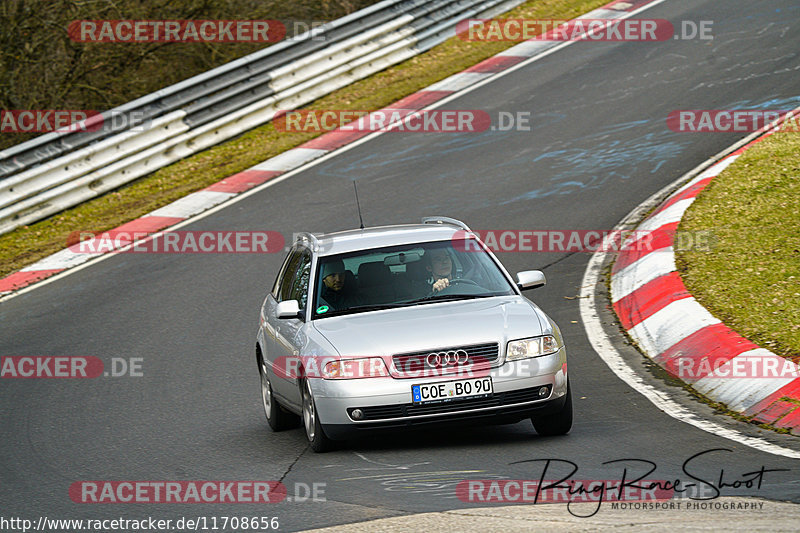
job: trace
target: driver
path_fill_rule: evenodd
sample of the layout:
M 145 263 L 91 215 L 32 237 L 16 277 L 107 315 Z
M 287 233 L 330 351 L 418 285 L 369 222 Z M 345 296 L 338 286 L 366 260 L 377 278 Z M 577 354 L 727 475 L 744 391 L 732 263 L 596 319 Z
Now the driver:
M 422 260 L 428 276 L 425 280 L 416 279 L 411 282 L 411 292 L 417 298 L 425 298 L 434 295 L 450 286 L 450 283 L 453 278 L 453 264 L 452 259 L 447 251 L 443 247 L 426 250 Z
M 439 292 L 450 285 L 450 280 L 453 276 L 453 265 L 451 257 L 445 249 L 439 248 L 428 250 L 429 262 L 425 269 L 432 275 L 428 282 L 433 293 Z

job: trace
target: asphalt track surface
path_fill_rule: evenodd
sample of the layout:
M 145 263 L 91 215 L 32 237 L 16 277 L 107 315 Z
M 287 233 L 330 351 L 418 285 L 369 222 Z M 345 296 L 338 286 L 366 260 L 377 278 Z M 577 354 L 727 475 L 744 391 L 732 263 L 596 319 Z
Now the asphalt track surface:
M 697 453 L 716 448 L 727 448 L 692 461 L 691 472 L 705 480 L 734 480 L 762 467 L 788 471 L 766 473 L 761 488 L 726 489 L 723 494 L 800 502 L 798 461 L 766 453 L 709 434 L 669 417 L 617 379 L 592 350 L 580 320 L 577 294 L 590 254 L 510 253 L 498 255 L 511 272 L 537 267 L 547 272 L 548 286 L 528 294 L 561 325 L 568 348 L 577 422 L 569 436 L 538 438 L 529 423 L 398 435 L 362 441 L 328 454 L 312 454 L 300 429 L 271 434 L 262 414 L 253 348 L 259 306 L 276 274 L 283 255 L 118 255 L 0 304 L 0 355 L 94 355 L 106 361 L 113 357 L 141 357 L 143 376 L 86 380 L 4 380 L 0 385 L 0 498 L 3 516 L 70 518 L 176 518 L 182 516 L 278 516 L 285 531 L 470 506 L 454 497 L 454 485 L 462 479 L 539 479 L 545 457 L 573 462 L 580 468 L 574 479 L 619 479 L 621 466 L 602 463 L 621 458 L 651 460 L 658 466 L 651 479 L 685 479 L 681 464 Z M 183 228 L 224 230 L 333 231 L 357 226 L 350 181 L 357 179 L 366 225 L 412 222 L 432 213 L 458 217 L 477 229 L 609 229 L 647 197 L 744 135 L 671 133 L 664 120 L 672 110 L 740 108 L 791 109 L 800 104 L 800 7 L 794 2 L 709 1 L 667 1 L 638 16 L 672 20 L 712 20 L 715 39 L 650 43 L 576 43 L 450 102 L 446 108 L 532 113 L 532 131 L 451 134 L 387 133 L 362 144 Z M 80 505 L 69 500 L 68 486 L 78 480 L 282 480 L 292 493 L 296 484 L 325 483 L 325 502 L 286 502 L 270 505 Z M 673 387 L 675 395 L 705 415 L 748 434 L 757 434 L 753 426 L 720 417 Z M 786 436 L 771 436 L 772 441 L 798 451 L 800 444 Z M 734 514 L 720 510 L 730 528 Z

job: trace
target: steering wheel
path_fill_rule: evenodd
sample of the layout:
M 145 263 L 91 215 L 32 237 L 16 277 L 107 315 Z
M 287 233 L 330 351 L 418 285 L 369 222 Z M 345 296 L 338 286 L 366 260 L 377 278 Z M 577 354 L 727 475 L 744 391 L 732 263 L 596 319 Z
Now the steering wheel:
M 466 283 L 471 284 L 476 286 L 480 286 L 477 282 L 473 281 L 473 280 L 460 278 L 456 278 L 449 281 L 449 282 L 452 286 L 453 283 Z
M 445 287 L 439 291 L 430 291 L 429 296 L 437 294 L 448 294 L 451 290 L 455 289 L 456 284 L 460 283 L 472 285 L 479 287 L 482 289 L 484 288 L 476 282 L 468 279 L 457 278 L 449 281 L 449 285 Z

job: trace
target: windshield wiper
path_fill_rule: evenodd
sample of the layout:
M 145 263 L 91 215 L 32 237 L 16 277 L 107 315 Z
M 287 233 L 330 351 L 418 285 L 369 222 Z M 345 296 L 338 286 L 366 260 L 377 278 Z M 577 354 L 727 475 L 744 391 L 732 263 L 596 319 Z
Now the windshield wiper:
M 371 311 L 413 306 L 420 303 L 453 301 L 483 298 L 494 296 L 497 294 L 482 294 L 480 295 L 433 295 L 426 297 L 409 301 L 392 303 L 363 305 L 337 310 L 323 314 L 317 314 L 314 318 L 320 318 L 345 315 L 360 312 L 367 312 Z
M 409 304 L 405 302 L 394 302 L 394 303 L 362 305 L 348 308 L 347 307 L 346 311 L 370 311 L 375 310 L 386 309 L 396 307 L 403 307 Z
M 404 307 L 410 305 L 410 303 L 402 302 L 396 303 L 378 304 L 362 305 L 341 309 L 322 315 L 318 315 L 318 317 L 329 316 L 333 316 L 349 314 L 353 312 L 364 312 L 387 309 L 398 307 Z
M 451 301 L 482 298 L 490 295 L 432 295 L 407 302 L 405 303 L 409 304 L 413 304 L 425 302 L 436 301 Z

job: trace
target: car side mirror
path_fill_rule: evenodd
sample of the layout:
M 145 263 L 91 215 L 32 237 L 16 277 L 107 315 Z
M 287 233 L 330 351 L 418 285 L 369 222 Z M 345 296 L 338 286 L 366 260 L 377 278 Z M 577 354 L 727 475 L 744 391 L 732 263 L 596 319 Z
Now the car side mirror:
M 537 288 L 546 285 L 546 279 L 544 273 L 538 270 L 532 270 L 528 271 L 517 272 L 517 285 L 520 290 L 525 290 Z
M 299 302 L 296 300 L 286 300 L 277 304 L 276 309 L 276 317 L 279 319 L 300 318 L 300 313 Z

